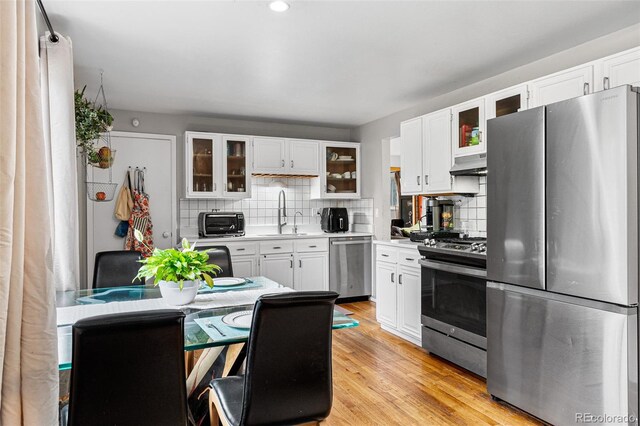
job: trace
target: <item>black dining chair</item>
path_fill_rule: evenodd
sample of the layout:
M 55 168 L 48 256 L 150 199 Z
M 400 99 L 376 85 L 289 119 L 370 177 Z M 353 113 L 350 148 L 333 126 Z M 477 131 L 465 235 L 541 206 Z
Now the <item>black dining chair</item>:
M 125 426 L 164 425 L 171 426 L 186 425 L 188 421 L 184 350 L 184 335 L 183 326 L 185 314 L 177 310 L 157 310 L 141 312 L 96 316 L 77 321 L 73 326 L 73 345 L 69 405 L 63 408 L 61 424 L 102 426 L 113 425 Z
M 145 283 L 139 280 L 132 282 L 138 271 L 141 265 L 139 262 L 142 258 L 139 252 L 135 251 L 119 250 L 117 251 L 106 251 L 96 253 L 94 265 L 93 283 L 92 288 L 98 288 L 115 287 L 137 285 L 142 285 Z
M 208 246 L 201 249 L 203 250 L 207 250 L 209 255 L 209 263 L 213 263 L 219 266 L 222 270 L 215 277 L 233 277 L 233 270 L 231 257 L 230 252 L 227 246 Z
M 264 295 L 256 301 L 248 344 L 245 375 L 215 379 L 211 382 L 210 399 L 210 409 L 211 425 L 217 426 L 219 420 L 224 425 L 288 425 L 322 421 L 329 415 L 332 405 L 332 327 L 334 307 L 338 294 L 334 292 L 295 292 L 284 294 Z

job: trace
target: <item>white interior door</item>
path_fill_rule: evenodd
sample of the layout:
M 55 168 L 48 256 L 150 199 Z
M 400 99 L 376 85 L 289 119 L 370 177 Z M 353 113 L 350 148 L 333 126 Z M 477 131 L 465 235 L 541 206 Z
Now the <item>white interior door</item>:
M 112 149 L 116 151 L 112 169 L 113 182 L 119 184 L 113 201 L 96 202 L 87 199 L 87 286 L 91 287 L 95 254 L 102 251 L 120 250 L 124 248 L 125 239 L 113 234 L 119 222 L 114 216 L 115 200 L 124 180 L 128 166 L 141 168 L 146 167 L 145 176 L 145 190 L 149 195 L 149 205 L 151 218 L 153 225 L 153 240 L 156 247 L 167 248 L 176 244 L 177 233 L 176 154 L 176 143 L 175 136 L 155 135 L 124 132 L 112 132 L 111 137 Z M 108 170 L 94 168 L 88 171 L 88 180 L 108 182 Z

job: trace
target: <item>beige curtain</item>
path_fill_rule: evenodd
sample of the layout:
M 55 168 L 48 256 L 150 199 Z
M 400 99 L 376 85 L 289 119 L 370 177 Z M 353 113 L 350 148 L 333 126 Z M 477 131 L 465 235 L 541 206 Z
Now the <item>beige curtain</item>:
M 58 383 L 57 360 L 57 340 L 55 322 L 55 293 L 51 276 L 51 234 L 47 192 L 48 182 L 41 114 L 41 102 L 35 2 L 31 0 L 0 0 L 0 387 L 0 424 L 4 426 L 21 425 L 57 425 L 57 403 Z

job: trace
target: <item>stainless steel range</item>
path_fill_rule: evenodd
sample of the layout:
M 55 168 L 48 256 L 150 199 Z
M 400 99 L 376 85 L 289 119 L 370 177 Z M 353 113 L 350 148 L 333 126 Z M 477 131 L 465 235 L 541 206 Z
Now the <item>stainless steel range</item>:
M 461 238 L 455 233 L 434 234 L 418 247 L 422 256 L 421 265 L 421 299 L 422 345 L 428 351 L 463 367 L 486 378 L 486 238 Z

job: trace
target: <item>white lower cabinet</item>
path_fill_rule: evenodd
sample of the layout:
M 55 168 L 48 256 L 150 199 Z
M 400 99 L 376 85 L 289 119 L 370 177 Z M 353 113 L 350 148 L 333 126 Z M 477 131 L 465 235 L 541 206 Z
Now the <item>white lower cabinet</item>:
M 420 317 L 421 313 L 421 287 L 420 268 L 402 266 L 398 266 L 398 275 L 397 298 L 398 312 L 399 312 L 397 324 L 398 329 L 418 338 L 421 336 L 421 321 Z
M 418 263 L 419 255 L 417 249 L 397 248 L 378 244 L 376 256 L 376 300 L 377 320 L 381 323 L 382 328 L 416 344 L 421 345 L 421 306 L 421 288 L 420 267 Z
M 376 267 L 376 307 L 377 321 L 395 328 L 397 324 L 397 287 L 395 279 L 396 273 L 396 264 L 386 262 L 378 261 Z
M 282 254 L 262 255 L 260 261 L 260 275 L 268 278 L 278 283 L 291 288 L 294 288 L 294 262 L 293 253 L 288 253 L 286 254 Z
M 305 254 L 295 254 L 294 283 L 294 289 L 300 291 L 307 291 L 328 290 L 328 253 L 305 253 Z
M 258 259 L 254 256 L 240 256 L 232 257 L 233 272 L 235 277 L 253 277 L 259 275 L 258 263 Z

